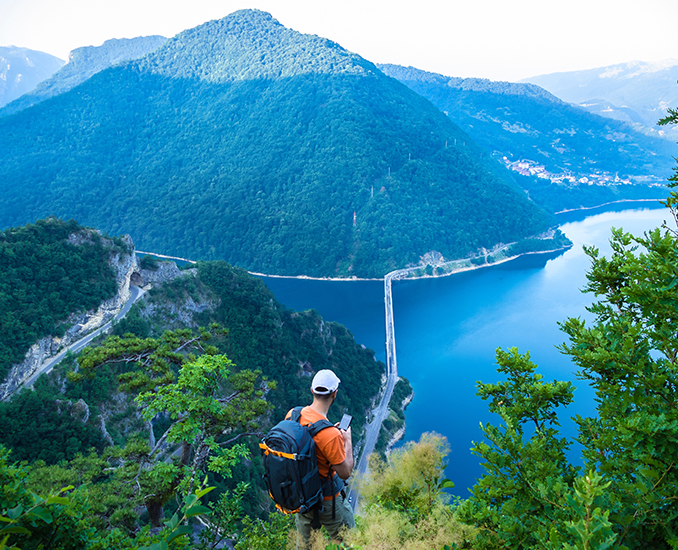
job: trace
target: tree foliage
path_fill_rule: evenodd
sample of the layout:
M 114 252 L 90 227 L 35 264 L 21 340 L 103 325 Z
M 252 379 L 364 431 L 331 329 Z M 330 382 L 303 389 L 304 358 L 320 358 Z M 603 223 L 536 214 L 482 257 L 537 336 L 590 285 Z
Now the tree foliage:
M 217 354 L 217 348 L 207 343 L 216 335 L 222 335 L 226 332 L 215 324 L 210 330 L 200 329 L 197 334 L 190 330 L 167 331 L 158 339 L 140 339 L 130 334 L 122 338 L 111 336 L 101 346 L 87 350 L 79 358 L 80 372 L 70 375 L 71 382 L 94 377 L 98 369 L 109 363 L 133 364 L 134 368 L 119 375 L 121 388 L 138 393 L 135 401 L 141 416 L 148 424 L 147 442 L 139 436 L 129 440 L 124 448 L 110 451 L 121 464 L 119 477 L 126 483 L 134 483 L 138 489 L 135 499 L 141 498 L 148 511 L 152 525 L 159 526 L 164 506 L 179 488 L 183 494 L 190 494 L 198 482 L 198 477 L 208 469 L 228 477 L 233 466 L 249 453 L 244 446 L 234 443 L 244 434 L 257 428 L 257 421 L 268 409 L 263 393 L 275 387 L 274 383 L 259 382 L 260 373 L 244 370 L 233 372 L 235 366 L 226 356 Z M 153 428 L 154 419 L 170 419 L 162 436 L 156 441 Z M 179 456 L 175 454 L 176 445 L 181 446 Z M 189 351 L 200 352 L 200 356 L 190 355 Z
M 448 443 L 444 437 L 431 433 L 424 433 L 418 442 L 412 442 L 392 452 L 387 463 L 375 455 L 371 458 L 369 474 L 358 482 L 362 512 L 355 531 L 347 534 L 347 541 L 359 548 L 375 550 L 398 548 L 410 550 L 426 550 L 443 548 L 443 544 L 457 543 L 459 548 L 467 547 L 472 530 L 458 523 L 455 518 L 454 509 L 448 505 L 449 499 L 444 489 L 454 485 L 444 477 L 445 458 L 449 451 Z
M 79 401 L 74 402 L 47 390 L 41 384 L 34 390 L 24 389 L 14 396 L 10 401 L 0 402 L 0 444 L 12 449 L 14 459 L 31 461 L 42 460 L 51 464 L 74 458 L 79 453 L 86 453 L 91 447 L 102 451 L 105 443 L 98 427 L 88 416 L 85 402 Z
M 214 488 L 202 486 L 185 496 L 178 509 L 164 524 L 164 528 L 153 535 L 147 527 L 134 533 L 129 533 L 119 529 L 101 530 L 93 520 L 92 507 L 98 504 L 96 500 L 100 495 L 91 491 L 91 486 L 83 484 L 76 488 L 72 485 L 65 485 L 58 489 L 51 488 L 45 493 L 34 492 L 31 488 L 30 474 L 27 467 L 9 463 L 9 451 L 0 446 L 0 550 L 40 550 L 52 548 L 63 550 L 106 550 L 113 548 L 124 550 L 186 550 L 193 547 L 188 536 L 194 529 L 188 523 L 192 518 L 209 513 L 210 509 L 201 505 L 200 499 Z M 88 471 L 92 473 L 90 460 Z

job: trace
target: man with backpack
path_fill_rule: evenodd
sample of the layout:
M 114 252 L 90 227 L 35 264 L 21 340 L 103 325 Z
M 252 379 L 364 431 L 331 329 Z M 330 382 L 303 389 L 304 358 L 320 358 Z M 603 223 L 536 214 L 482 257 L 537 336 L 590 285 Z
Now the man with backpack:
M 308 547 L 311 531 L 324 525 L 332 539 L 338 539 L 339 530 L 343 527 L 353 528 L 355 524 L 352 510 L 344 490 L 345 482 L 351 475 L 354 465 L 349 415 L 345 415 L 347 422 L 342 429 L 327 420 L 328 410 L 336 398 L 340 380 L 332 370 L 321 370 L 314 377 L 311 386 L 313 402 L 310 406 L 293 408 L 287 415 L 285 419 L 272 428 L 259 445 L 262 450 L 266 485 L 277 509 L 284 514 L 295 514 L 298 537 L 297 549 Z
M 298 534 L 303 542 L 297 548 L 306 548 L 312 530 L 324 526 L 332 538 L 336 540 L 341 527 L 353 528 L 355 525 L 353 512 L 344 489 L 346 479 L 350 478 L 354 465 L 351 432 L 350 426 L 346 431 L 333 427 L 318 432 L 313 438 L 315 442 L 319 473 L 323 484 L 323 510 L 318 514 L 316 510 L 297 514 L 295 519 Z M 313 379 L 311 386 L 313 401 L 311 405 L 301 409 L 299 422 L 303 425 L 309 425 L 327 418 L 328 410 L 336 398 L 340 380 L 332 370 L 320 370 Z M 288 413 L 286 418 L 290 418 L 294 410 Z

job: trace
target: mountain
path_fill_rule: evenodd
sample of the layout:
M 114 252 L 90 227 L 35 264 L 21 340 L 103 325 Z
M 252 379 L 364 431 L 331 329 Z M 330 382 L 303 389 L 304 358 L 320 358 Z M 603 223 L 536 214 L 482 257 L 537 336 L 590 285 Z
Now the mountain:
M 13 46 L 0 47 L 0 107 L 8 103 L 31 90 L 40 82 L 48 78 L 64 65 L 64 61 L 46 53 Z
M 676 147 L 665 140 L 649 137 L 618 121 L 594 115 L 565 102 L 534 84 L 495 82 L 489 80 L 453 78 L 408 67 L 380 65 L 381 70 L 428 99 L 446 114 L 478 143 L 516 172 L 528 176 L 520 181 L 534 200 L 553 211 L 594 205 L 626 198 L 663 198 L 667 193 L 661 186 L 671 172 Z
M 532 77 L 522 81 L 539 85 L 565 101 L 577 104 L 586 109 L 597 114 L 636 124 L 639 130 L 644 131 L 652 135 L 666 135 L 674 142 L 678 137 L 678 130 L 674 128 L 659 130 L 655 123 L 666 114 L 668 108 L 678 108 L 678 60 L 670 59 L 659 63 L 651 63 L 636 61 L 587 70 L 546 74 Z
M 167 39 L 161 36 L 150 36 L 131 39 L 112 39 L 104 42 L 102 46 L 96 47 L 91 46 L 74 49 L 70 54 L 68 63 L 49 78 L 41 82 L 33 89 L 10 103 L 0 110 L 0 116 L 12 114 L 51 97 L 65 92 L 85 81 L 95 74 L 109 67 L 122 62 L 140 58 L 161 46 Z
M 480 248 L 519 240 L 544 231 L 555 222 L 522 192 L 510 174 L 428 101 L 382 73 L 373 64 L 326 39 L 289 30 L 264 12 L 245 10 L 180 33 L 148 56 L 102 71 L 74 89 L 18 113 L 0 118 L 0 226 L 15 225 L 50 214 L 79 220 L 112 233 L 130 233 L 140 249 L 191 258 L 222 259 L 253 271 L 293 275 L 372 277 L 417 261 L 433 249 L 448 258 L 462 257 Z

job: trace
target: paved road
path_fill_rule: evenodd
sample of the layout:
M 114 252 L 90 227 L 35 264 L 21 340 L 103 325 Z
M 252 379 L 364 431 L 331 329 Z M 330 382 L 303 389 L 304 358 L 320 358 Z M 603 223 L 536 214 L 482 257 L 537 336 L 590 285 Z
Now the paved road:
M 385 344 L 386 350 L 387 381 L 385 390 L 379 405 L 374 409 L 372 422 L 367 426 L 363 449 L 355 472 L 363 476 L 367 471 L 369 458 L 375 447 L 383 422 L 388 414 L 388 408 L 396 382 L 398 378 L 393 313 L 392 282 L 401 278 L 412 272 L 420 270 L 422 266 L 416 266 L 411 268 L 393 271 L 384 277 L 384 287 L 386 340 Z M 358 508 L 359 496 L 353 486 L 349 492 L 350 501 L 355 512 Z
M 144 294 L 143 290 L 135 286 L 130 286 L 130 298 L 117 315 L 112 319 L 102 326 L 86 336 L 70 345 L 55 356 L 42 364 L 40 368 L 15 391 L 23 387 L 32 387 L 36 379 L 43 373 L 48 373 L 61 361 L 68 351 L 76 353 L 86 347 L 91 341 L 102 333 L 110 329 L 112 323 L 121 319 L 126 315 L 133 304 L 138 299 Z
M 388 406 L 390 402 L 394 387 L 398 379 L 393 314 L 392 281 L 402 276 L 413 269 L 393 271 L 384 277 L 386 348 L 387 381 L 385 390 L 379 405 L 374 409 L 372 422 L 367 426 L 363 449 L 356 470 L 361 476 L 367 472 L 369 458 L 373 451 L 380 433 L 382 424 L 388 414 Z M 354 511 L 358 509 L 359 497 L 355 488 L 351 488 L 349 494 Z

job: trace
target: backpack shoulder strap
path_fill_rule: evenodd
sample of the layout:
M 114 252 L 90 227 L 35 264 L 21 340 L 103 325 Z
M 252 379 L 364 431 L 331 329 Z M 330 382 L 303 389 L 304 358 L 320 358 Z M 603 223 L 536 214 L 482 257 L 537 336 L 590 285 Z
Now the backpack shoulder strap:
M 291 412 L 290 419 L 292 421 L 300 423 L 301 414 L 301 410 L 304 408 L 300 406 L 297 407 L 293 408 Z
M 322 430 L 331 427 L 335 427 L 335 425 L 330 422 L 326 419 L 322 419 L 317 421 L 306 426 L 311 436 L 314 437 Z M 300 423 L 301 419 L 301 411 L 304 407 L 299 406 L 292 409 L 289 420 Z
M 308 425 L 307 427 L 311 436 L 314 437 L 321 431 L 327 428 L 335 427 L 330 421 L 326 419 L 322 419 Z

